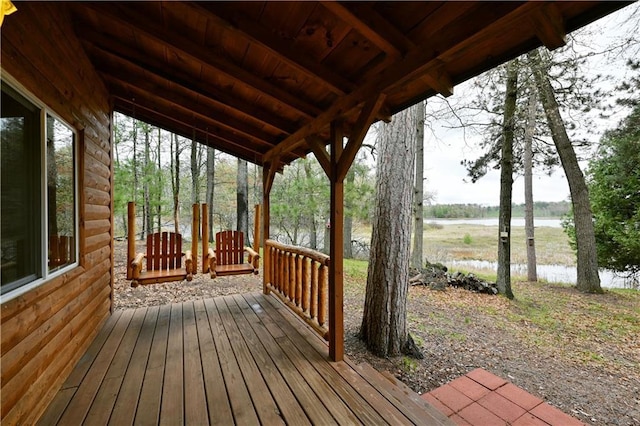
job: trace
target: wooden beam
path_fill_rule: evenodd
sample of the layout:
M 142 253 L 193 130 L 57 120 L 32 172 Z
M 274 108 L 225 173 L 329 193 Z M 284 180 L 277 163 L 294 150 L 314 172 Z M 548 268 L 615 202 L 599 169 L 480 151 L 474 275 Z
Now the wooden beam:
M 388 55 L 394 57 L 399 57 L 403 54 L 399 49 L 377 32 L 377 30 L 364 22 L 341 3 L 336 1 L 324 1 L 320 3 L 327 9 L 348 25 L 354 28 L 354 30 L 358 32 Z
M 344 182 L 338 175 L 338 160 L 343 153 L 343 141 L 342 122 L 334 121 L 331 125 L 331 163 L 330 186 L 330 253 L 329 276 L 329 356 L 334 361 L 342 361 L 344 354 L 344 314 L 343 310 L 344 284 L 343 257 L 344 253 L 344 244 L 343 240 L 344 230 Z
M 111 4 L 103 6 L 96 2 L 77 3 L 83 7 L 91 8 L 102 15 L 133 32 L 151 40 L 189 58 L 189 59 L 215 69 L 218 72 L 233 80 L 258 92 L 263 96 L 286 108 L 291 109 L 308 119 L 320 113 L 320 109 L 285 90 L 271 84 L 267 81 L 251 72 L 224 59 L 213 51 L 176 32 L 170 32 L 159 23 L 151 21 L 144 15 L 129 8 L 124 11 Z
M 557 5 L 553 3 L 544 3 L 537 9 L 532 12 L 530 18 L 535 32 L 538 38 L 550 51 L 566 45 L 566 31 L 562 14 Z
M 263 48 L 291 67 L 305 74 L 318 85 L 322 86 L 339 95 L 343 95 L 355 88 L 354 83 L 334 72 L 323 64 L 311 60 L 306 54 L 292 47 L 291 43 L 275 37 L 273 31 L 253 21 L 238 13 L 233 14 L 227 11 L 223 3 L 219 2 L 209 2 L 205 7 L 190 1 L 189 6 L 208 18 L 234 35 L 241 37 Z
M 274 148 L 265 154 L 264 158 L 268 159 L 275 155 L 279 155 L 290 150 L 291 146 L 299 144 L 301 140 L 312 134 L 320 133 L 333 120 L 337 117 L 342 116 L 369 98 L 372 94 L 390 91 L 395 87 L 401 86 L 406 82 L 433 71 L 441 65 L 441 57 L 451 55 L 455 57 L 461 55 L 470 44 L 469 40 L 478 40 L 500 29 L 505 24 L 512 24 L 526 18 L 531 10 L 537 8 L 536 2 L 530 2 L 520 6 L 486 26 L 480 26 L 471 30 L 474 34 L 461 33 L 446 52 L 441 52 L 430 46 L 420 46 L 407 53 L 403 58 L 374 76 L 365 83 L 352 92 L 338 99 L 327 109 L 312 121 L 302 126 L 295 132 L 281 142 Z
M 453 83 L 451 77 L 446 70 L 444 62 L 439 61 L 439 65 L 435 67 L 431 72 L 425 74 L 422 78 L 428 84 L 436 91 L 445 97 L 450 97 L 453 93 Z
M 364 138 L 375 117 L 382 106 L 386 98 L 385 94 L 381 93 L 367 101 L 362 109 L 350 136 L 347 144 L 338 161 L 337 170 L 337 178 L 342 181 L 346 176 L 356 155 L 362 144 Z
M 98 32 L 88 25 L 78 24 L 76 28 L 76 32 L 83 35 L 81 41 L 91 56 L 108 53 L 111 59 L 119 62 L 124 66 L 133 66 L 161 79 L 173 82 L 177 86 L 187 89 L 204 97 L 213 104 L 217 105 L 221 109 L 229 109 L 249 119 L 274 128 L 286 135 L 290 134 L 296 129 L 295 125 L 281 117 L 229 93 L 228 92 L 210 84 L 204 84 L 201 80 L 187 74 L 175 68 L 168 69 L 165 63 L 149 55 L 144 55 L 133 47 L 120 43 L 117 39 Z
M 326 149 L 326 142 L 319 137 L 315 135 L 311 135 L 306 138 L 308 144 L 312 150 L 317 160 L 325 172 L 325 173 L 329 178 L 331 174 L 331 163 L 330 156 Z

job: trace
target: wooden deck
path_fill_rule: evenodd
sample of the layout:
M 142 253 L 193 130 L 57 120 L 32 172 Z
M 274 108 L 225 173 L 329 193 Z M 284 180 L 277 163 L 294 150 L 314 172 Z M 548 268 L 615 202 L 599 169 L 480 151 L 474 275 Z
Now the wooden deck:
M 252 293 L 162 306 L 118 311 L 109 319 L 41 418 L 39 424 L 51 425 L 110 424 L 116 425 L 137 424 L 240 424 L 244 425 L 305 424 L 421 424 L 438 425 L 453 424 L 448 418 L 402 384 L 396 385 L 367 364 L 354 365 L 351 361 L 328 362 L 328 346 L 275 297 Z

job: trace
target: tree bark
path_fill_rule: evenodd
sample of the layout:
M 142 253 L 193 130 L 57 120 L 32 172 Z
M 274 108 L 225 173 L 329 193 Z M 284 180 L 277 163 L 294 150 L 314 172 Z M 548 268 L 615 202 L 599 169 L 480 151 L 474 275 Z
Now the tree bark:
M 514 298 L 511 287 L 510 274 L 511 207 L 512 203 L 513 168 L 513 147 L 517 93 L 518 65 L 516 59 L 507 63 L 507 77 L 504 110 L 502 148 L 500 165 L 501 163 L 499 223 L 497 283 L 498 291 L 510 299 Z
M 158 135 L 157 148 L 156 152 L 157 158 L 157 197 L 156 201 L 157 205 L 156 207 L 157 221 L 157 232 L 161 232 L 162 222 L 161 216 L 162 214 L 162 201 L 163 193 L 162 186 L 162 181 L 163 173 L 162 175 L 161 152 L 161 129 L 157 127 Z
M 582 291 L 593 293 L 602 293 L 599 276 L 593 219 L 590 203 L 588 189 L 574 150 L 566 131 L 559 109 L 555 94 L 548 77 L 548 71 L 538 49 L 529 53 L 530 63 L 555 146 L 557 150 L 569 185 L 574 215 L 577 251 L 577 288 Z
M 145 220 L 145 235 L 153 234 L 153 226 L 150 193 L 150 184 L 151 176 L 149 176 L 151 167 L 150 165 L 151 161 L 150 156 L 150 130 L 149 125 L 145 124 L 143 130 L 145 136 L 144 147 L 144 173 L 143 184 L 144 202 L 143 213 Z
M 414 197 L 414 218 L 413 247 L 411 259 L 411 266 L 418 269 L 423 267 L 423 244 L 424 222 L 424 212 L 423 208 L 424 196 L 424 126 L 425 106 L 424 102 L 419 102 L 416 106 L 416 121 L 415 125 L 416 139 L 416 155 L 415 174 Z
M 237 186 L 236 190 L 237 198 L 237 230 L 243 232 L 247 239 L 249 237 L 248 226 L 248 166 L 246 160 L 238 159 L 237 162 Z
M 174 232 L 179 233 L 179 204 L 180 182 L 180 156 L 181 150 L 179 146 L 179 140 L 176 134 L 171 133 L 171 177 L 172 185 L 173 207 Z
M 309 235 L 309 247 L 314 250 L 318 249 L 317 248 L 317 231 L 315 217 L 315 208 L 309 208 L 307 212 L 307 216 L 304 221 L 308 223 Z M 313 178 L 311 163 L 310 161 L 305 161 L 303 165 L 305 174 L 306 181 L 307 183 L 312 182 Z M 316 205 L 311 198 L 315 196 L 312 193 L 311 189 L 310 187 L 306 194 L 309 200 L 308 205 Z
M 534 229 L 534 213 L 532 172 L 533 164 L 532 142 L 536 123 L 537 101 L 537 94 L 533 84 L 529 91 L 528 107 L 524 138 L 524 157 L 523 161 L 524 175 L 525 211 L 525 229 L 527 253 L 527 281 L 532 282 L 537 282 L 537 266 L 535 246 Z
M 344 229 L 343 236 L 344 258 L 351 259 L 353 258 L 352 245 L 353 213 L 353 201 L 351 196 L 345 196 L 344 215 Z M 347 174 L 346 179 L 346 185 L 347 191 L 352 190 L 355 182 L 355 171 L 352 167 Z
M 213 205 L 215 189 L 214 181 L 215 177 L 215 161 L 216 153 L 214 147 L 207 147 L 206 174 L 207 178 L 206 197 L 206 202 L 208 206 L 208 228 L 209 242 L 213 242 L 214 236 L 213 228 L 214 204 Z
M 375 354 L 381 356 L 394 356 L 400 353 L 409 340 L 406 323 L 406 304 L 409 281 L 409 267 L 413 181 L 412 174 L 406 172 L 413 169 L 415 158 L 414 122 L 411 108 L 395 114 L 392 123 L 382 126 L 378 141 L 379 153 L 377 160 L 376 198 L 372 228 L 372 235 L 364 310 L 360 334 L 367 347 Z

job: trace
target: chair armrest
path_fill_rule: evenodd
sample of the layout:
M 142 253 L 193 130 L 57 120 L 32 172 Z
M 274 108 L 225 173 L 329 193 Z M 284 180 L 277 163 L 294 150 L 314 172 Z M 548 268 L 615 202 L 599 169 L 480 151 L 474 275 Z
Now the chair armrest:
M 216 278 L 216 273 L 215 271 L 217 263 L 215 252 L 212 247 L 208 249 L 207 258 L 210 275 L 211 278 Z
M 192 250 L 187 250 L 184 255 L 185 257 L 185 267 L 187 275 L 186 277 L 187 281 L 192 281 L 194 271 L 193 262 Z
M 142 269 L 143 261 L 145 257 L 145 253 L 137 253 L 134 259 L 131 263 L 132 273 L 132 278 L 131 287 L 138 287 L 138 280 L 140 276 Z
M 259 266 L 259 261 L 260 257 L 259 253 L 258 253 L 250 247 L 246 246 L 244 250 L 248 255 L 248 259 L 250 264 L 251 263 L 254 269 L 254 274 L 258 274 Z

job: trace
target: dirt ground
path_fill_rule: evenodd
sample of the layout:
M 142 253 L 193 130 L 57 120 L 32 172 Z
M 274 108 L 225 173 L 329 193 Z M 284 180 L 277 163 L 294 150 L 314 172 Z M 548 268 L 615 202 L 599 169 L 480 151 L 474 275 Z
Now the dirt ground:
M 606 354 L 592 362 L 577 358 L 561 344 L 551 345 L 524 337 L 533 326 L 522 319 L 516 322 L 496 320 L 496 313 L 508 316 L 509 302 L 502 297 L 477 294 L 461 289 L 449 288 L 443 292 L 415 286 L 410 288 L 408 302 L 408 323 L 410 332 L 425 356 L 420 361 L 403 357 L 382 359 L 370 354 L 357 336 L 361 320 L 364 297 L 363 291 L 351 289 L 345 292 L 345 346 L 347 355 L 357 362 L 366 361 L 378 369 L 390 371 L 418 393 L 428 392 L 478 367 L 483 368 L 510 381 L 589 425 L 640 425 L 640 338 L 636 335 L 617 345 L 604 345 L 593 349 Z M 207 275 L 197 274 L 193 281 L 151 285 L 132 288 L 125 278 L 126 242 L 116 242 L 115 265 L 115 309 L 158 305 L 228 294 L 259 291 L 261 287 L 261 278 L 249 275 L 217 278 L 214 282 Z M 573 289 L 563 288 L 570 299 L 583 297 Z M 572 345 L 572 339 L 568 336 L 565 345 Z M 560 343 L 564 336 L 557 336 Z

